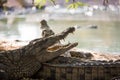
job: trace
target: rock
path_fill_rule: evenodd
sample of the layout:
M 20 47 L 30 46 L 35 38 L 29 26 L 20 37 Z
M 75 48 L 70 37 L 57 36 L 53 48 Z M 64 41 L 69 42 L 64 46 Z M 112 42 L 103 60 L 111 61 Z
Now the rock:
M 99 27 L 96 25 L 90 25 L 89 27 L 92 29 L 97 29 Z
M 70 51 L 70 53 L 72 57 L 83 58 L 88 59 L 92 59 L 92 57 L 94 57 L 92 53 L 88 52 L 76 51 Z
M 84 53 L 84 52 L 72 51 L 70 51 L 71 56 L 73 57 L 82 58 L 86 58 L 85 54 Z
M 85 55 L 87 59 L 92 59 L 90 58 L 95 57 L 91 54 L 93 53 L 87 52 L 86 51 Z
M 119 59 L 114 62 L 120 62 L 120 59 Z
M 29 41 L 25 41 L 17 40 L 12 41 L 6 40 L 0 40 L 0 51 L 4 51 L 17 49 L 26 45 L 30 42 Z
M 109 60 L 110 63 L 115 62 L 113 60 Z

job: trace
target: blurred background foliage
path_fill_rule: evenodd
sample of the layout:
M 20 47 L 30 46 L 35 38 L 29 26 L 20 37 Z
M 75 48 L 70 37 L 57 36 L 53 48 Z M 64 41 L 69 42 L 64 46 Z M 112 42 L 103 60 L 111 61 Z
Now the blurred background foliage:
M 66 0 L 63 2 L 68 3 L 70 4 L 67 5 L 67 8 L 78 8 L 80 6 L 88 5 L 80 1 L 74 0 Z M 56 5 L 56 1 L 58 0 L 34 0 L 34 4 L 35 6 L 39 6 L 40 9 L 43 5 L 45 5 L 47 1 L 49 1 L 53 3 L 55 5 Z M 72 3 L 69 3 L 70 1 Z

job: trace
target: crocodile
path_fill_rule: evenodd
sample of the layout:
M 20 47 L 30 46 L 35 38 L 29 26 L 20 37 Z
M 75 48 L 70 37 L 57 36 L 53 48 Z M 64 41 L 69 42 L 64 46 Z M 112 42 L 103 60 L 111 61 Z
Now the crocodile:
M 43 65 L 41 70 L 42 71 L 38 73 L 38 76 L 43 76 L 41 77 L 45 80 L 119 80 L 120 78 L 120 61 L 116 60 L 117 61 L 113 61 L 97 60 L 84 60 L 74 57 L 66 57 L 60 56 L 52 60 L 42 64 Z
M 53 59 L 54 58 L 58 57 L 59 55 L 63 54 L 67 51 L 77 46 L 78 44 L 77 42 L 73 43 L 65 44 L 61 46 L 54 50 L 49 49 L 51 46 L 54 47 L 54 44 L 60 40 L 61 40 L 67 37 L 69 33 L 73 33 L 75 30 L 75 28 L 74 27 L 70 27 L 68 28 L 64 31 L 55 35 L 52 35 L 48 37 L 41 38 L 35 39 L 29 42 L 29 44 L 22 47 L 18 49 L 5 51 L 1 51 L 0 54 L 0 75 L 4 75 L 6 78 L 7 76 L 9 80 L 18 80 L 24 78 L 31 77 L 38 72 L 41 67 L 41 63 L 43 63 Z M 1 73 L 3 72 L 4 74 Z M 1 79 L 1 76 L 0 77 Z

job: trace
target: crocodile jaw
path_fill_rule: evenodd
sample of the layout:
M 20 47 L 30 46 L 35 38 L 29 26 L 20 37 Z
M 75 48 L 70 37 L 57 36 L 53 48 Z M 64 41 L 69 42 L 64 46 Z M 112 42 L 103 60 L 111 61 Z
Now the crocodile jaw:
M 58 34 L 50 36 L 46 38 L 45 39 L 46 43 L 43 45 L 46 45 L 46 49 L 47 48 L 53 45 L 59 41 L 67 37 L 69 33 L 73 33 L 75 30 L 75 28 L 73 27 L 71 27 L 62 32 Z
M 50 50 L 48 47 L 48 51 L 47 49 L 45 52 L 42 53 L 45 53 L 37 56 L 36 57 L 41 63 L 44 62 L 54 59 L 54 58 L 59 56 L 59 55 L 63 54 L 67 51 L 77 46 L 79 44 L 77 43 L 70 43 L 66 45 L 63 45 L 54 50 Z M 54 47 L 56 47 L 55 45 Z
M 73 27 L 71 27 L 61 33 L 56 35 L 54 35 L 44 38 L 43 42 L 45 43 L 41 45 L 42 47 L 40 51 L 39 49 L 39 54 L 36 54 L 36 58 L 41 62 L 45 62 L 50 60 L 60 55 L 65 53 L 67 51 L 76 46 L 77 46 L 78 43 L 72 43 L 65 45 L 61 45 L 63 46 L 59 45 L 62 47 L 59 47 L 53 50 L 50 50 L 51 45 L 52 46 L 57 47 L 53 45 L 55 44 L 59 41 L 67 37 L 69 33 L 73 33 L 75 30 L 75 28 Z

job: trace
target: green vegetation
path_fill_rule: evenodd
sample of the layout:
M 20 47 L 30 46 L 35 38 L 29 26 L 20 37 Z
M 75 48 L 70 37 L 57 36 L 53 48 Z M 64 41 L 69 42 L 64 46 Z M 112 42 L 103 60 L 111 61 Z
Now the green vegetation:
M 68 2 L 69 4 L 66 6 L 69 8 L 79 8 L 77 7 L 87 5 L 85 3 L 78 1 L 72 0 L 72 1 L 73 2 L 69 3 L 70 1 L 71 0 L 65 0 L 66 5 Z M 39 0 L 34 0 L 34 4 L 36 7 L 37 5 L 39 9 L 40 8 L 46 4 L 47 0 Z M 58 0 L 48 0 L 49 1 L 53 3 L 55 5 L 56 5 L 56 1 Z
M 78 1 L 79 2 L 74 2 L 68 5 L 68 8 L 78 8 L 80 6 L 88 5 L 84 3 Z

